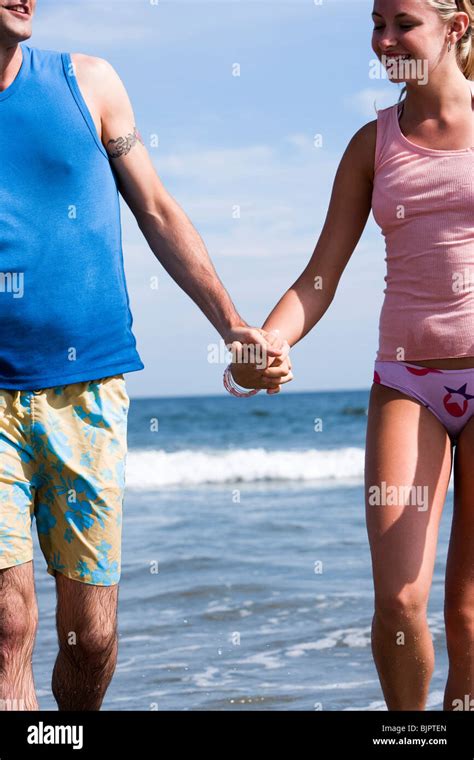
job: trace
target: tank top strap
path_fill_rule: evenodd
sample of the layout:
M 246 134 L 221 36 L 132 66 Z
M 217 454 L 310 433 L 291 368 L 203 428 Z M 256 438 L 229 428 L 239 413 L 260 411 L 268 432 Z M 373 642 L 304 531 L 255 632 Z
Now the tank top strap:
M 377 116 L 376 141 L 374 168 L 375 174 L 384 161 L 394 142 L 394 121 L 397 117 L 397 109 L 399 104 L 394 105 L 383 109 L 378 109 Z

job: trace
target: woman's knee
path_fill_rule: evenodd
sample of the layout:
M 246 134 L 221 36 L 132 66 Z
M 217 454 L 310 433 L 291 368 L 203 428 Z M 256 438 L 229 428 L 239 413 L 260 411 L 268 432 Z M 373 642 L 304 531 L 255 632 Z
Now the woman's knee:
M 404 589 L 384 592 L 379 592 L 375 594 L 375 616 L 381 623 L 389 627 L 415 622 L 426 617 L 428 599 L 427 594 L 416 589 Z
M 448 645 L 450 644 L 458 644 L 463 647 L 462 651 L 465 651 L 465 644 L 467 643 L 472 647 L 474 644 L 474 600 L 469 600 L 462 597 L 460 598 L 456 595 L 450 595 L 448 593 L 445 600 L 444 609 L 445 626 Z

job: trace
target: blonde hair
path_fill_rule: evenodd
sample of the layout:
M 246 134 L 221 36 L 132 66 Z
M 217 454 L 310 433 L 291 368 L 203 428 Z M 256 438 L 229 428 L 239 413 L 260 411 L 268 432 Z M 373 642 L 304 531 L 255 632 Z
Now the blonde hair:
M 458 65 L 465 77 L 470 80 L 474 78 L 474 4 L 469 0 L 426 0 L 429 6 L 436 10 L 444 22 L 448 23 L 453 20 L 456 14 L 460 12 L 466 13 L 469 18 L 469 24 L 464 35 L 458 40 L 455 46 L 455 53 Z M 400 94 L 399 103 L 406 91 L 406 85 L 405 84 Z

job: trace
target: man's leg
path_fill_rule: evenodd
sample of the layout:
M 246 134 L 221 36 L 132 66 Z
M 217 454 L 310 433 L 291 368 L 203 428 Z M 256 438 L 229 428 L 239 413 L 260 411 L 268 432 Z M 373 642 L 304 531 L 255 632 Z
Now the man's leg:
M 56 575 L 57 605 L 56 615 L 59 646 L 59 653 L 53 670 L 52 689 L 60 710 L 99 710 L 115 669 L 118 649 L 117 622 L 118 584 L 111 586 L 98 586 L 70 579 L 57 571 Z
M 55 576 L 57 597 L 57 627 L 59 650 L 52 677 L 52 689 L 60 710 L 99 710 L 115 669 L 118 645 L 117 624 L 118 584 L 120 578 L 122 507 L 125 479 L 125 463 L 127 448 L 127 411 L 130 403 L 123 374 L 44 390 L 35 396 L 35 442 L 40 455 L 41 475 L 36 502 L 38 536 L 49 574 Z
M 38 620 L 38 611 L 34 585 L 33 560 L 12 567 L 0 570 L 0 710 L 39 710 L 35 692 L 32 668 L 32 656 Z

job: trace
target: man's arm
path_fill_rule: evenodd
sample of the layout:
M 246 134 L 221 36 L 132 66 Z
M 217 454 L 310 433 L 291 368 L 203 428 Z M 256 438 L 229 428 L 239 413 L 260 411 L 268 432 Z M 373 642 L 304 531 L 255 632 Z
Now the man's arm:
M 112 66 L 105 59 L 75 54 L 73 59 L 80 88 L 91 96 L 100 116 L 102 142 L 109 156 L 117 181 L 118 189 L 132 212 L 152 251 L 172 278 L 197 304 L 228 345 L 234 341 L 261 345 L 270 356 L 281 356 L 280 341 L 272 346 L 264 339 L 265 330 L 251 327 L 241 318 L 216 272 L 201 238 L 182 209 L 166 190 L 160 180 L 137 128 L 132 107 L 124 85 Z

